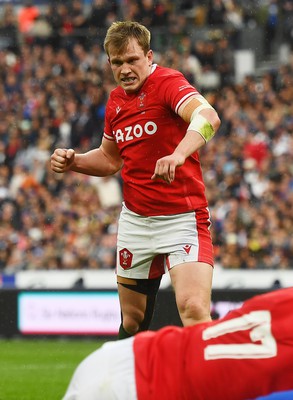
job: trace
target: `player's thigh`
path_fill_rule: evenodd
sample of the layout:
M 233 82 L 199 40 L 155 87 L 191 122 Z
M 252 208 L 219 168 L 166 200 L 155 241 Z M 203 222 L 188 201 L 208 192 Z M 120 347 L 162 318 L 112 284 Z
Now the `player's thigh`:
M 141 293 L 137 291 L 131 289 L 121 284 L 118 284 L 118 289 L 119 299 L 121 310 L 123 317 L 130 316 L 134 319 L 138 321 L 142 321 L 144 317 L 144 313 L 145 311 L 147 298 L 146 294 Z
M 116 272 L 118 276 L 133 279 L 141 279 L 156 278 L 160 276 L 164 273 L 165 259 L 163 255 L 158 254 L 155 250 L 153 232 L 149 219 L 146 217 L 141 216 L 127 209 L 125 205 L 123 205 L 119 220 L 117 240 L 117 255 Z
M 196 211 L 187 213 L 170 216 L 168 221 L 163 221 L 159 220 L 157 230 L 157 232 L 163 232 L 156 239 L 158 250 L 164 252 L 167 258 L 166 263 L 168 270 L 170 270 L 180 264 L 191 262 L 199 262 L 213 265 L 213 247 L 210 229 L 209 209 L 204 208 Z
M 213 267 L 209 264 L 201 262 L 185 262 L 187 263 L 178 264 L 170 270 L 170 277 L 176 296 L 177 303 L 186 302 L 184 301 L 195 299 L 196 302 L 203 307 L 210 307 L 213 272 Z
M 124 321 L 127 316 L 140 322 L 146 317 L 145 312 L 146 311 L 151 314 L 153 313 L 154 301 L 160 286 L 162 276 L 152 279 L 131 279 L 119 276 L 117 276 L 119 298 Z

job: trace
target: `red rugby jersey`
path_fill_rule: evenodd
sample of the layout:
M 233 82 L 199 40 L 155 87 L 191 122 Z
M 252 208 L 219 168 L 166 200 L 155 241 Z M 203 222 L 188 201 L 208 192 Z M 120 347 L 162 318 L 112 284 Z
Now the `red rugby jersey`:
M 232 311 L 223 319 L 186 328 L 168 327 L 162 329 L 156 333 L 152 332 L 141 333 L 134 337 L 135 370 L 138 400 L 248 400 L 277 391 L 293 389 L 293 331 L 292 327 L 293 313 L 293 288 L 279 290 L 263 295 L 257 296 L 245 303 L 240 309 Z
M 188 158 L 183 166 L 177 169 L 175 180 L 170 185 L 161 180 L 152 181 L 151 177 L 154 172 L 156 161 L 163 156 L 170 155 L 185 135 L 188 125 L 177 114 L 178 109 L 183 102 L 198 91 L 192 86 L 188 82 L 180 72 L 154 65 L 152 72 L 138 93 L 132 94 L 126 94 L 122 88 L 118 87 L 111 92 L 106 109 L 104 137 L 109 140 L 116 140 L 124 164 L 121 172 L 123 180 L 124 201 L 129 209 L 141 215 L 147 216 L 176 214 L 193 210 L 207 206 L 205 191 L 199 159 L 197 152 Z

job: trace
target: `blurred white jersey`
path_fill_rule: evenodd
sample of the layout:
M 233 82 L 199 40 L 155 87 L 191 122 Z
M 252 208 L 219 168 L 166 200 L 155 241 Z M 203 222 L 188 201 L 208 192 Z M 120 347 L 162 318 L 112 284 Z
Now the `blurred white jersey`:
M 92 353 L 82 361 L 75 371 L 63 400 L 137 400 L 135 381 L 133 347 L 133 337 L 121 341 L 107 342 L 101 348 Z

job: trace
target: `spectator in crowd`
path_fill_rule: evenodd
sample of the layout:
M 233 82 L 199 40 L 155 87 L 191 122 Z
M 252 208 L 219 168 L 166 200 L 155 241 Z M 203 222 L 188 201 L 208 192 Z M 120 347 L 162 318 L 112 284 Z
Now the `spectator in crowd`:
M 40 15 L 40 9 L 36 6 L 34 5 L 32 0 L 25 0 L 24 5 L 20 8 L 18 16 L 18 24 L 19 30 L 22 35 L 29 40 L 30 37 L 30 33 L 33 27 L 35 22 Z
M 275 46 L 275 41 L 277 33 L 278 24 L 279 12 L 280 12 L 278 3 L 280 3 L 276 0 L 270 0 L 267 9 L 267 13 L 265 21 L 264 42 L 264 50 L 265 54 L 272 54 L 273 48 L 274 44 Z
M 233 84 L 234 68 L 234 55 L 232 49 L 230 48 L 228 40 L 225 35 L 218 40 L 215 52 L 214 65 L 219 74 L 220 78 L 220 85 L 221 87 Z
M 225 14 L 226 10 L 224 1 L 222 0 L 210 0 L 209 2 L 207 14 L 207 23 L 215 28 L 219 28 L 224 26 L 225 20 Z
M 71 14 L 73 29 L 79 29 L 88 28 L 87 19 L 87 18 L 84 11 L 83 2 L 82 0 L 74 0 L 72 1 L 71 10 Z
M 243 12 L 242 8 L 238 5 L 236 0 L 231 0 L 226 3 L 225 22 L 225 31 L 226 37 L 229 37 L 229 43 L 232 49 L 239 49 L 240 47 L 241 31 L 244 26 L 243 17 Z
M 281 8 L 282 22 L 281 26 L 282 38 L 285 44 L 288 45 L 292 52 L 293 48 L 293 1 L 291 0 L 283 0 L 280 5 Z
M 0 49 L 4 47 L 5 48 L 9 48 L 15 54 L 18 50 L 18 32 L 17 25 L 18 17 L 14 9 L 12 4 L 5 4 L 4 6 L 2 5 L 3 9 L 2 14 L 2 20 L 0 23 Z
M 96 31 L 103 28 L 107 28 L 113 21 L 117 19 L 118 7 L 115 1 L 97 0 L 93 0 L 88 18 L 88 23 L 90 30 Z

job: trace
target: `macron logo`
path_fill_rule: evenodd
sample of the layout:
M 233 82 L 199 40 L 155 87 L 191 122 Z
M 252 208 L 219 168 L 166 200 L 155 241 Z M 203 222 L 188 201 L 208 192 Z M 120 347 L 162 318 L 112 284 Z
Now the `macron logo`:
M 191 245 L 185 245 L 183 248 L 187 254 L 189 254 L 191 249 Z

